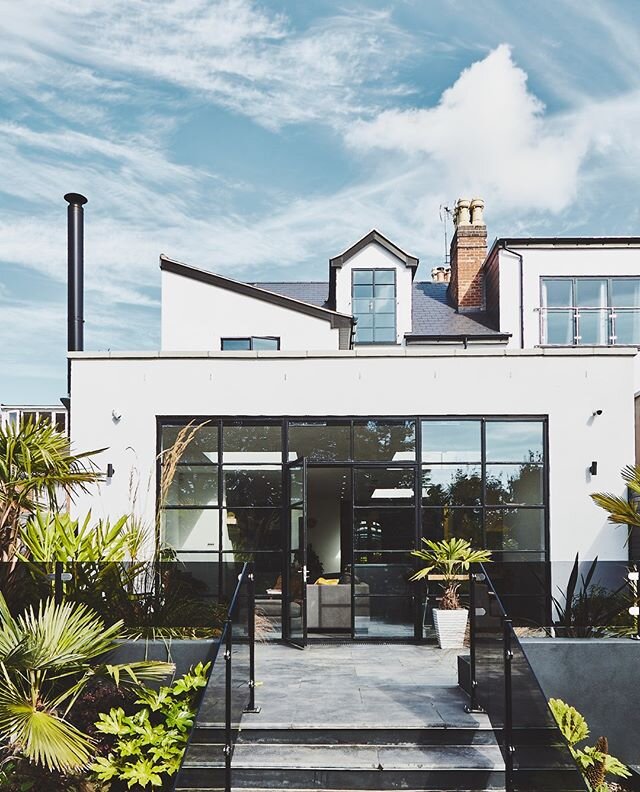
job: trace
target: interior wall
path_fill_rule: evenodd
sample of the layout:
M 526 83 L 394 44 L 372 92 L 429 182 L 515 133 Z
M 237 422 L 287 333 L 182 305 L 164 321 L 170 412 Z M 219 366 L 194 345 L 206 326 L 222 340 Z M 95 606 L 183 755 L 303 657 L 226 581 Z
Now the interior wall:
M 336 469 L 318 469 L 308 468 L 307 495 L 308 539 L 314 550 L 318 555 L 326 573 L 341 572 L 340 514 L 342 478 L 344 470 Z

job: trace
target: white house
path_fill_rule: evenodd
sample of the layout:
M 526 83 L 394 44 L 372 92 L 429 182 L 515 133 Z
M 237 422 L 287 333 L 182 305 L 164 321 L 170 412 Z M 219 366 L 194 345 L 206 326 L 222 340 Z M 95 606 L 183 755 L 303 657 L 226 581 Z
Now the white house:
M 185 561 L 209 561 L 221 582 L 247 557 L 255 562 L 259 592 L 277 600 L 280 581 L 284 584 L 284 635 L 301 642 L 307 629 L 345 630 L 354 637 L 420 637 L 422 626 L 420 595 L 407 582 L 410 552 L 424 537 L 463 536 L 493 551 L 495 557 L 548 576 L 548 561 L 569 562 L 574 558 L 627 559 L 626 530 L 612 527 L 588 496 L 592 491 L 622 491 L 619 470 L 634 459 L 635 358 L 640 340 L 640 238 L 497 239 L 488 253 L 482 201 L 457 201 L 450 273 L 435 271 L 435 279 L 419 280 L 417 259 L 374 230 L 330 262 L 327 283 L 242 283 L 162 256 L 162 344 L 159 352 L 71 352 L 71 436 L 76 448 L 108 447 L 102 460 L 116 471 L 99 492 L 101 508 L 112 517 L 130 510 L 132 480 L 141 484 L 137 507 L 152 525 L 159 508 L 162 536 Z M 192 422 L 201 427 L 182 459 L 166 499 L 158 505 L 163 450 L 173 444 L 180 427 Z M 323 613 L 314 578 L 344 572 L 352 573 L 347 598 L 333 603 L 333 617 Z M 307 594 L 310 606 L 307 622 L 301 617 Z M 86 510 L 90 500 L 81 498 L 76 508 Z

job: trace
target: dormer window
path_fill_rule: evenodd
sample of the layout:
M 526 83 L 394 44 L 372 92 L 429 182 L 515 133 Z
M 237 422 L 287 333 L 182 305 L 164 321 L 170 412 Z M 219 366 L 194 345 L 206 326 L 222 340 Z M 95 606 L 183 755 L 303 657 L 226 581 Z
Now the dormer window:
M 352 274 L 352 306 L 353 314 L 357 319 L 355 344 L 396 344 L 396 271 L 392 269 L 353 269 Z

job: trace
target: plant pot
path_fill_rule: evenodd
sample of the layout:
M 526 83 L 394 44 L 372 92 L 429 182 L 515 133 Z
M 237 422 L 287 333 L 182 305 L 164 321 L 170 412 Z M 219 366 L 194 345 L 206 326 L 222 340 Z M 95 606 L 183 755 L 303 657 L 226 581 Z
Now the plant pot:
M 433 608 L 433 620 L 437 635 L 440 648 L 447 649 L 462 648 L 463 646 L 468 616 L 468 609 L 445 610 Z

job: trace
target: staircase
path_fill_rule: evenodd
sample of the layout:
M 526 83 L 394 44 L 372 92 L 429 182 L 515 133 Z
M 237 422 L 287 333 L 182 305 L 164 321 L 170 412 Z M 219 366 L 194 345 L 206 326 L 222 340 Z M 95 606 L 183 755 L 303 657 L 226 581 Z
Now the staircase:
M 465 713 L 466 695 L 456 686 L 455 653 L 424 646 L 342 644 L 314 646 L 301 652 L 277 644 L 258 647 L 257 676 L 262 682 L 255 697 L 262 708 L 260 714 L 241 714 L 237 706 L 233 714 L 237 732 L 232 763 L 233 789 L 253 791 L 278 789 L 303 790 L 505 790 L 504 763 L 487 716 Z M 213 678 L 175 789 L 185 792 L 224 789 L 224 739 L 221 686 Z M 237 682 L 235 701 L 242 702 L 242 682 Z M 240 670 L 243 660 L 240 655 L 233 659 Z M 246 679 L 239 669 L 237 678 Z

